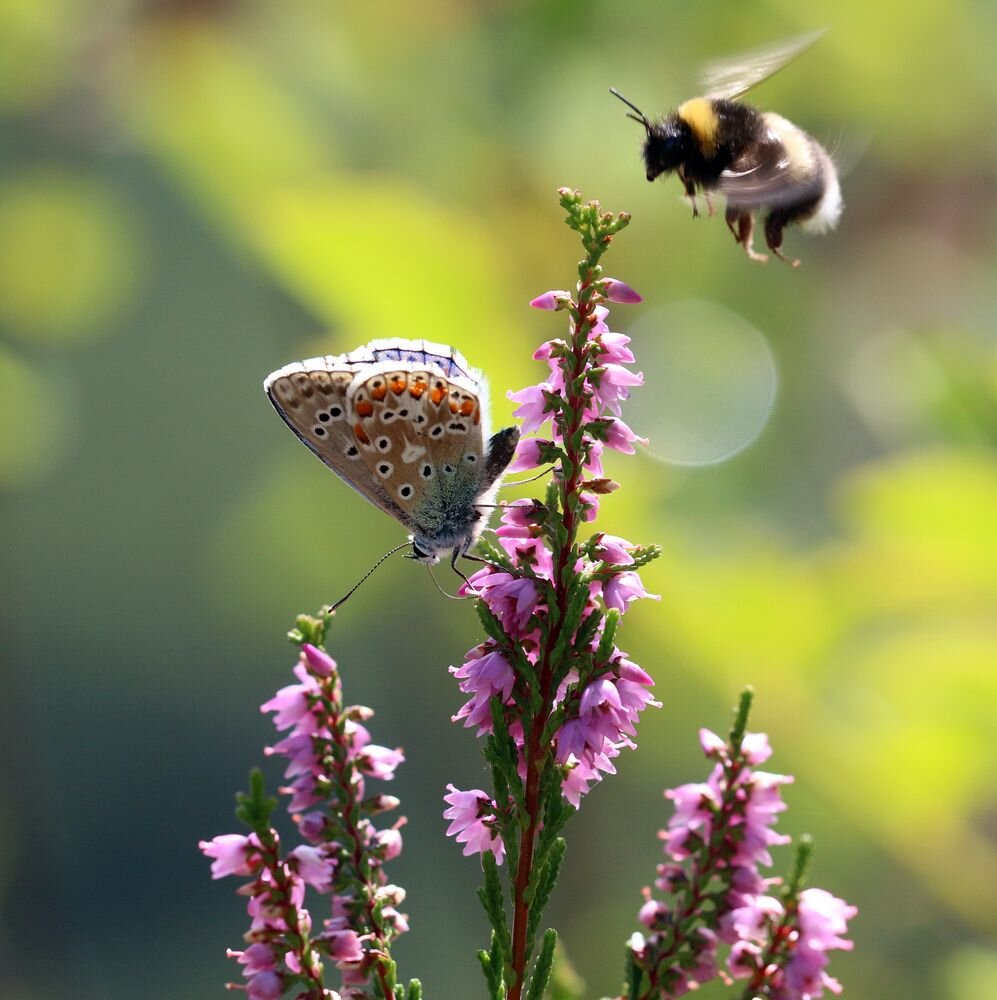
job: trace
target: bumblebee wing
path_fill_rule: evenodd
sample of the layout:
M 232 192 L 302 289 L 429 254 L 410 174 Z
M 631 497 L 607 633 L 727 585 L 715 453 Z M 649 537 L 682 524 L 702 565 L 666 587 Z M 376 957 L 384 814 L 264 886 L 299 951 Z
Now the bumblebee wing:
M 734 99 L 773 75 L 808 49 L 824 34 L 826 29 L 821 29 L 790 39 L 726 60 L 707 64 L 701 74 L 701 83 L 706 96 L 716 99 Z
M 729 205 L 750 208 L 796 203 L 818 193 L 820 189 L 819 177 L 812 173 L 801 176 L 797 164 L 793 163 L 785 148 L 772 133 L 768 133 L 762 140 L 752 145 L 725 170 L 720 175 L 717 190 L 725 196 Z

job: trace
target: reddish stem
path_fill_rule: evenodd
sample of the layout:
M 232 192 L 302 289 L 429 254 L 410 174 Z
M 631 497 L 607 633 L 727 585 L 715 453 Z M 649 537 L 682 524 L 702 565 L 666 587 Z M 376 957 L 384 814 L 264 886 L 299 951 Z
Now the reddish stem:
M 542 651 L 539 684 L 543 708 L 538 718 L 533 720 L 525 752 L 526 775 L 525 806 L 528 821 L 521 835 L 518 867 L 513 885 L 512 983 L 507 1000 L 521 1000 L 527 963 L 529 905 L 526 896 L 533 867 L 534 852 L 540 820 L 540 782 L 550 748 L 544 741 L 545 730 L 551 713 L 553 670 L 551 654 L 559 639 L 568 604 L 568 588 L 563 584 L 564 572 L 573 553 L 578 526 L 576 512 L 567 500 L 578 492 L 583 475 L 582 456 L 571 443 L 584 421 L 585 399 L 569 394 L 568 401 L 574 416 L 562 435 L 571 473 L 564 482 L 562 512 L 566 535 L 565 543 L 559 548 L 554 565 L 554 584 L 557 614 Z M 575 323 L 572 350 L 574 362 L 567 384 L 572 385 L 584 371 L 587 361 L 587 336 L 593 311 L 591 273 L 596 263 L 592 262 L 585 280 L 579 287 L 578 318 Z

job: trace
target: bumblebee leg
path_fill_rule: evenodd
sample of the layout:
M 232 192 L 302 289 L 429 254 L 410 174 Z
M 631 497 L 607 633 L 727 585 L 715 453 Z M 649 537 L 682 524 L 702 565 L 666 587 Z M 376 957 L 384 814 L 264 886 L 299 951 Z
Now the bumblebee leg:
M 784 228 L 792 218 L 792 214 L 783 210 L 770 213 L 766 219 L 765 228 L 766 241 L 769 248 L 775 256 L 796 268 L 800 265 L 800 260 L 789 258 L 781 252 L 781 248 Z
M 682 180 L 685 191 L 685 195 L 691 204 L 693 217 L 695 218 L 699 216 L 698 207 L 696 197 L 696 188 L 694 182 L 684 178 Z
M 734 207 L 728 204 L 725 213 L 725 221 L 734 238 L 736 243 L 740 243 L 740 236 L 736 225 L 740 216 L 740 209 Z
M 767 255 L 756 252 L 753 248 L 754 216 L 751 211 L 742 211 L 735 216 L 738 226 L 735 236 L 736 240 L 744 249 L 749 259 L 762 263 L 768 262 Z

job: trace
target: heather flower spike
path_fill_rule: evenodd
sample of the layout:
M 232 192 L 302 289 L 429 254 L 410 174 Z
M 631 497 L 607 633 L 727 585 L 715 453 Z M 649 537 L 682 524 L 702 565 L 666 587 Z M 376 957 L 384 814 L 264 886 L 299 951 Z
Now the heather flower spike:
M 639 722 L 646 708 L 659 706 L 652 677 L 620 647 L 620 630 L 637 603 L 652 599 L 641 573 L 660 553 L 658 546 L 633 542 L 600 523 L 602 501 L 622 488 L 602 467 L 606 449 L 630 456 L 643 440 L 621 415 L 631 392 L 643 383 L 628 336 L 611 329 L 610 304 L 637 304 L 642 297 L 622 280 L 603 274 L 601 259 L 630 221 L 563 187 L 559 201 L 584 250 L 574 287 L 543 292 L 528 305 L 559 316 L 533 317 L 550 327 L 532 357 L 543 367 L 537 382 L 512 393 L 521 435 L 509 471 L 551 467 L 550 481 L 533 496 L 504 504 L 497 528 L 478 541 L 479 568 L 462 589 L 473 601 L 484 635 L 451 671 L 463 701 L 451 720 L 480 738 L 491 787 L 461 789 L 449 783 L 444 799 L 445 833 L 483 868 L 479 897 L 491 926 L 490 942 L 478 955 L 488 1000 L 576 1000 L 582 993 L 552 929 L 540 930 L 566 852 L 565 824 L 626 751 L 635 750 Z M 262 773 L 252 771 L 249 791 L 238 796 L 237 818 L 249 829 L 200 842 L 214 878 L 238 877 L 250 920 L 243 949 L 230 951 L 243 980 L 228 986 L 256 1000 L 422 1000 L 419 980 L 401 984 L 390 949 L 408 927 L 404 889 L 388 880 L 387 868 L 403 849 L 403 819 L 389 822 L 399 799 L 367 783 L 391 781 L 405 758 L 400 750 L 372 742 L 370 708 L 344 704 L 339 668 L 324 646 L 333 615 L 300 616 L 289 636 L 298 651 L 293 680 L 263 704 L 280 736 L 265 754 L 283 759 L 289 834 L 277 831 L 277 798 L 266 795 Z M 828 973 L 829 952 L 851 949 L 847 925 L 857 910 L 829 892 L 804 885 L 813 844 L 803 837 L 787 881 L 769 875 L 776 851 L 791 840 L 775 830 L 790 776 L 757 770 L 773 753 L 765 734 L 749 732 L 750 688 L 742 697 L 728 737 L 700 729 L 700 746 L 711 767 L 707 779 L 666 790 L 673 816 L 660 835 L 664 856 L 637 912 L 640 927 L 627 946 L 626 982 L 619 1000 L 672 1000 L 717 977 L 738 993 L 728 1000 L 814 1000 L 841 987 Z
M 823 890 L 802 888 L 813 849 L 811 838 L 801 837 L 791 875 L 780 893 L 780 879 L 764 876 L 760 869 L 772 866 L 769 848 L 790 843 L 790 838 L 773 830 L 778 814 L 786 808 L 779 789 L 793 780 L 787 776 L 752 770 L 772 753 L 766 736 L 746 731 L 753 693 L 748 688 L 742 696 L 728 740 L 702 729 L 699 743 L 714 769 L 705 783 L 685 785 L 664 792 L 674 806 L 673 818 L 660 834 L 666 856 L 653 887 L 668 898 L 657 898 L 649 887 L 637 918 L 647 931 L 632 937 L 628 952 L 628 977 L 622 997 L 644 1000 L 677 998 L 719 975 L 729 982 L 747 980 L 738 1000 L 816 1000 L 826 989 L 840 993 L 840 985 L 825 972 L 829 949 L 851 949 L 851 942 L 843 937 L 856 909 Z M 718 950 L 727 947 L 727 961 L 721 966 Z
M 659 705 L 649 692 L 654 682 L 616 644 L 620 617 L 635 601 L 649 596 L 638 571 L 660 551 L 601 532 L 582 542 L 580 528 L 597 517 L 600 500 L 619 486 L 604 476 L 601 458 L 605 445 L 630 453 L 635 435 L 619 418 L 622 404 L 644 377 L 632 369 L 625 336 L 610 331 L 607 302 L 640 302 L 640 296 L 621 280 L 604 277 L 599 261 L 630 216 L 602 212 L 597 202 L 584 202 L 576 191 L 560 189 L 568 225 L 581 237 L 584 252 L 575 289 L 547 291 L 529 304 L 537 309 L 567 312 L 568 326 L 534 353 L 546 369 L 539 383 L 511 393 L 524 436 L 511 468 L 518 471 L 553 463 L 553 477 L 542 500 L 514 504 L 504 510 L 495 543 L 484 543 L 489 565 L 472 575 L 467 592 L 479 595 L 478 609 L 486 637 L 453 672 L 468 699 L 454 718 L 482 737 L 494 782 L 493 793 L 451 791 L 447 798 L 449 831 L 470 852 L 489 854 L 482 897 L 493 927 L 491 949 L 479 955 L 492 996 L 522 997 L 542 995 L 549 972 L 553 932 L 545 940 L 529 978 L 543 908 L 553 889 L 565 847 L 559 832 L 590 790 L 615 769 L 614 758 L 634 746 L 638 720 L 645 707 Z M 496 872 L 507 857 L 505 885 Z
M 320 618 L 301 617 L 291 637 L 301 649 L 293 671 L 298 682 L 282 689 L 261 708 L 274 714 L 274 726 L 285 735 L 266 753 L 285 758 L 287 785 L 278 790 L 286 798 L 300 843 L 287 850 L 272 822 L 278 799 L 266 796 L 262 772 L 252 771 L 249 792 L 238 795 L 237 818 L 252 831 L 247 835 L 225 834 L 200 844 L 203 853 L 212 859 L 213 877 L 232 875 L 248 879 L 237 892 L 248 898 L 249 925 L 246 950 L 228 953 L 241 965 L 245 984 L 229 984 L 231 989 L 244 989 L 251 1000 L 272 1000 L 291 995 L 310 1000 L 378 996 L 392 999 L 400 989 L 390 954 L 391 941 L 408 929 L 406 916 L 398 910 L 405 893 L 388 883 L 383 867 L 401 852 L 401 820 L 388 828 L 375 826 L 374 819 L 396 808 L 398 799 L 382 794 L 367 797 L 367 780 L 390 780 L 403 758 L 401 752 L 374 745 L 364 724 L 373 713 L 362 706 L 344 706 L 337 664 L 321 646 L 331 615 Z M 314 915 L 305 904 L 309 891 L 327 904 Z M 340 971 L 340 991 L 326 985 L 329 967 Z M 417 1000 L 422 990 L 415 980 L 401 996 Z

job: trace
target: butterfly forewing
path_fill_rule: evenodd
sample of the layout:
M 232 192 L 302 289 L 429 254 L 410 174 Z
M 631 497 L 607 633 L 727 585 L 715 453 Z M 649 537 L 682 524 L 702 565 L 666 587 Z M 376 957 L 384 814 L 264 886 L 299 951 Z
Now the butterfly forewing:
M 303 443 L 350 486 L 408 527 L 412 527 L 405 511 L 393 500 L 381 481 L 373 475 L 368 459 L 373 451 L 373 443 L 357 430 L 361 425 L 351 407 L 348 391 L 355 378 L 354 370 L 360 363 L 345 356 L 310 359 L 289 365 L 271 374 L 265 382 L 266 391 L 274 407 Z

